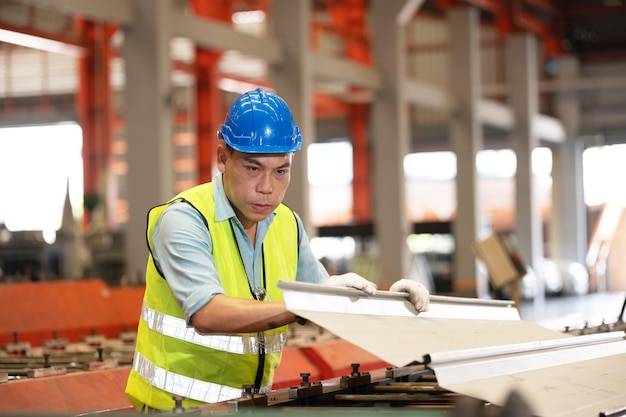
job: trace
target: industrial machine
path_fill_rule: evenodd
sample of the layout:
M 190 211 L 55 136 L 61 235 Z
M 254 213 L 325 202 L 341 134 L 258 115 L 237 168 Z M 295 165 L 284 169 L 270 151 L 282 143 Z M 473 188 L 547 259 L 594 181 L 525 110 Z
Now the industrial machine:
M 623 317 L 625 302 L 617 322 L 557 332 L 522 321 L 511 302 L 432 296 L 429 312 L 417 314 L 402 293 L 379 292 L 376 296 L 367 296 L 355 290 L 281 282 L 287 308 L 310 320 L 306 326 L 292 326 L 281 366 L 277 369 L 274 390 L 263 394 L 254 394 L 251 386 L 243 386 L 240 398 L 183 410 L 181 398 L 176 398 L 171 413 L 211 415 L 245 414 L 326 415 L 408 413 L 424 416 L 606 416 L 626 416 L 626 346 Z M 19 292 L 40 295 L 39 310 L 29 307 L 44 325 L 43 314 L 63 316 L 63 307 L 73 311 L 68 300 L 78 301 L 91 320 L 76 314 L 74 323 L 49 322 L 38 331 L 32 325 L 33 318 L 15 318 L 16 304 L 1 329 L 0 372 L 0 414 L 23 413 L 67 414 L 72 415 L 136 413 L 123 392 L 134 352 L 134 331 L 127 322 L 136 321 L 141 303 L 141 288 L 117 292 L 96 281 L 27 284 L 2 293 L 4 303 Z M 106 322 L 96 310 L 114 310 L 112 303 L 119 302 L 131 310 Z M 8 336 L 9 323 L 23 331 Z M 72 297 L 72 287 L 81 296 Z M 46 301 L 53 309 L 46 312 Z

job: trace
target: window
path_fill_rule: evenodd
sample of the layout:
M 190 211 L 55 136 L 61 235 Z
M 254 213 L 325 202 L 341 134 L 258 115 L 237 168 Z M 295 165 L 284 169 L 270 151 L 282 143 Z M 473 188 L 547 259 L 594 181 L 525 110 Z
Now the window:
M 4 224 L 9 231 L 33 230 L 46 232 L 43 236 L 54 236 L 53 232 L 61 228 L 64 207 L 68 189 L 74 217 L 80 217 L 82 213 L 83 185 L 82 129 L 77 124 L 59 124 L 45 126 L 6 128 L 0 129 L 0 224 Z

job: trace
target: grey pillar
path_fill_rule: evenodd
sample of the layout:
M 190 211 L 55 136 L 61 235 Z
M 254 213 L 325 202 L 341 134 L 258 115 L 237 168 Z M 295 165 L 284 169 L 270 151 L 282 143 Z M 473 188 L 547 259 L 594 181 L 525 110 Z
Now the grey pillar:
M 483 147 L 482 128 L 478 115 L 477 105 L 480 99 L 480 55 L 479 10 L 470 6 L 451 8 L 448 14 L 448 26 L 450 30 L 450 79 L 456 105 L 450 121 L 450 132 L 452 149 L 457 157 L 456 193 L 457 203 L 456 217 L 453 224 L 453 230 L 455 241 L 453 290 L 456 294 L 470 296 L 475 294 L 481 297 L 488 296 L 488 283 L 484 276 L 479 282 L 476 258 L 472 250 L 472 243 L 477 240 L 480 229 L 480 216 L 478 204 L 478 183 L 476 163 L 476 154 Z
M 382 84 L 373 101 L 373 150 L 372 154 L 373 166 L 374 225 L 379 257 L 379 273 L 378 282 L 381 288 L 385 288 L 398 279 L 408 276 L 410 256 L 406 239 L 410 232 L 410 223 L 407 216 L 403 159 L 409 148 L 409 126 L 408 111 L 404 91 L 406 72 L 406 45 L 404 26 L 397 24 L 397 17 L 407 1 L 401 0 L 374 0 L 371 4 L 372 8 L 373 46 L 375 65 L 381 73 Z
M 315 142 L 315 130 L 313 108 L 312 76 L 309 51 L 310 35 L 310 2 L 306 1 L 280 0 L 273 0 L 271 4 L 270 20 L 271 34 L 282 41 L 284 55 L 285 59 L 281 63 L 270 68 L 270 73 L 273 84 L 278 94 L 285 99 L 292 111 L 294 118 L 301 128 L 303 137 L 302 150 L 295 155 L 294 162 L 291 172 L 291 184 L 283 201 L 299 214 L 310 237 L 314 236 L 316 232 L 311 222 L 309 195 L 307 152 L 308 145 Z
M 126 124 L 125 134 L 128 145 L 128 187 L 129 219 L 126 231 L 126 270 L 129 282 L 137 284 L 144 281 L 147 257 L 148 253 L 146 243 L 146 217 L 148 209 L 173 197 L 172 129 L 172 119 L 170 103 L 170 69 L 168 15 L 170 0 L 132 0 L 134 21 L 132 25 L 124 27 L 124 39 L 123 54 L 125 63 L 124 116 Z
M 538 113 L 538 86 L 537 43 L 536 38 L 529 34 L 517 34 L 506 38 L 506 73 L 510 92 L 509 96 L 510 104 L 515 116 L 515 125 L 510 135 L 511 143 L 517 159 L 517 168 L 515 181 L 516 189 L 515 209 L 516 213 L 515 234 L 520 251 L 526 263 L 533 267 L 538 273 L 540 284 L 538 288 L 537 299 L 543 299 L 543 282 L 538 266 L 543 254 L 542 221 L 535 190 L 536 186 L 534 181 L 532 169 L 532 151 L 538 146 L 539 142 L 537 135 L 533 133 L 532 124 L 534 116 Z
M 556 117 L 560 119 L 564 126 L 566 133 L 566 142 L 556 145 L 552 150 L 553 155 L 552 186 L 552 210 L 550 222 L 550 254 L 551 258 L 573 262 L 586 263 L 587 241 L 586 208 L 584 200 L 582 168 L 582 154 L 584 150 L 583 140 L 579 136 L 579 124 L 581 116 L 580 101 L 578 91 L 562 91 L 555 94 L 555 107 Z M 565 79 L 579 77 L 579 63 L 575 56 L 561 56 L 557 61 L 558 71 L 558 77 Z

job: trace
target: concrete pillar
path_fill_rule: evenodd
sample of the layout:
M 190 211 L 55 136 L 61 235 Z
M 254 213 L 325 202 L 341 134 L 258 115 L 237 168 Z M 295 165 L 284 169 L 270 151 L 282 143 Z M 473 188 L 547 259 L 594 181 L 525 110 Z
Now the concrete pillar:
M 550 223 L 549 253 L 551 258 L 571 262 L 581 262 L 584 266 L 587 249 L 587 239 L 586 208 L 584 200 L 582 164 L 582 154 L 584 150 L 583 140 L 579 136 L 579 126 L 581 115 L 580 101 L 578 91 L 561 91 L 555 94 L 554 100 L 555 115 L 563 124 L 567 137 L 565 142 L 552 147 L 553 161 L 552 176 L 553 180 L 552 191 L 552 209 Z M 577 78 L 579 74 L 579 63 L 575 56 L 568 55 L 557 58 L 558 77 L 565 79 Z
M 450 31 L 450 84 L 456 105 L 450 121 L 451 146 L 457 157 L 456 193 L 457 205 L 456 217 L 453 223 L 453 231 L 455 242 L 453 290 L 455 294 L 469 296 L 476 295 L 483 297 L 488 295 L 488 283 L 485 276 L 479 281 L 476 258 L 472 250 L 472 243 L 479 238 L 480 224 L 480 216 L 478 202 L 478 183 L 476 163 L 476 154 L 483 146 L 482 127 L 478 115 L 478 104 L 481 95 L 480 86 L 480 31 L 479 10 L 471 6 L 450 8 L 448 15 L 448 24 Z
M 371 2 L 372 16 L 374 63 L 381 75 L 382 85 L 374 98 L 372 111 L 373 133 L 372 159 L 373 163 L 374 229 L 377 240 L 379 259 L 379 287 L 385 288 L 398 279 L 408 276 L 410 260 L 409 251 L 406 239 L 410 232 L 410 223 L 407 216 L 403 159 L 409 149 L 409 129 L 408 106 L 405 98 L 404 89 L 406 74 L 406 50 L 405 27 L 397 22 L 397 17 L 403 9 L 406 0 L 375 0 Z
M 123 56 L 125 63 L 124 116 L 126 124 L 125 135 L 128 146 L 128 187 L 129 219 L 126 232 L 126 271 L 129 282 L 137 284 L 144 282 L 146 264 L 148 252 L 146 244 L 146 215 L 150 208 L 166 201 L 173 196 L 172 123 L 172 109 L 170 105 L 170 68 L 168 16 L 170 0 L 132 0 L 133 14 L 133 24 L 123 28 L 124 34 Z
M 532 170 L 532 152 L 539 144 L 539 140 L 532 128 L 533 117 L 538 113 L 538 86 L 537 41 L 535 37 L 529 34 L 516 34 L 507 37 L 505 54 L 506 64 L 506 72 L 510 94 L 509 103 L 515 116 L 515 124 L 510 134 L 511 144 L 517 159 L 517 168 L 515 181 L 516 191 L 515 206 L 516 220 L 514 233 L 521 253 L 526 263 L 538 271 L 539 283 L 535 300 L 543 300 L 544 295 L 543 282 L 538 266 L 543 256 L 542 222 L 540 208 L 537 203 L 536 188 Z
M 273 84 L 278 94 L 285 99 L 291 109 L 296 122 L 302 130 L 302 150 L 295 155 L 291 173 L 291 184 L 283 201 L 299 214 L 303 221 L 306 230 L 309 237 L 315 236 L 316 232 L 311 222 L 309 198 L 309 189 L 307 155 L 308 145 L 315 142 L 315 134 L 312 79 L 309 49 L 310 37 L 310 3 L 306 1 L 280 0 L 275 0 L 271 2 L 270 23 L 270 34 L 281 40 L 285 59 L 278 65 L 271 66 L 270 75 Z

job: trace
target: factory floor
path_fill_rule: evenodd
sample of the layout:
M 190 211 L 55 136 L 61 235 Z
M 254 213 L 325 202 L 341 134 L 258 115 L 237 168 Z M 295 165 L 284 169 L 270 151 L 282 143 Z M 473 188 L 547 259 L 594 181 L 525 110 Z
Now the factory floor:
M 622 292 L 603 292 L 583 295 L 552 296 L 541 299 L 521 301 L 519 309 L 521 318 L 553 330 L 562 331 L 568 328 L 572 330 L 598 326 L 604 323 L 609 324 L 626 319 L 620 316 L 625 301 L 626 293 Z

